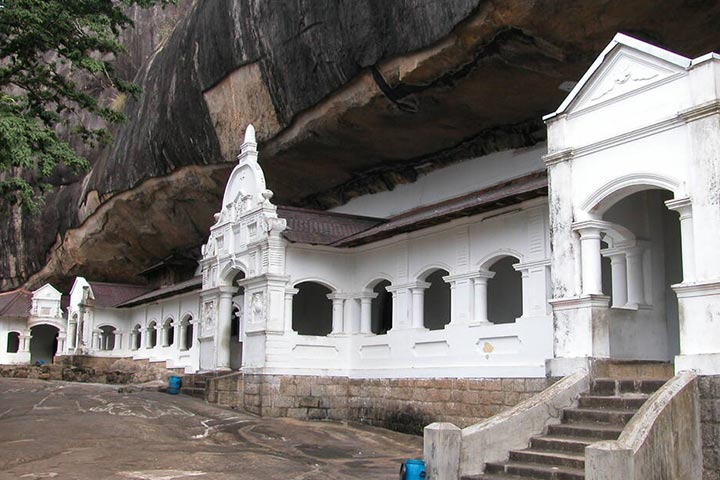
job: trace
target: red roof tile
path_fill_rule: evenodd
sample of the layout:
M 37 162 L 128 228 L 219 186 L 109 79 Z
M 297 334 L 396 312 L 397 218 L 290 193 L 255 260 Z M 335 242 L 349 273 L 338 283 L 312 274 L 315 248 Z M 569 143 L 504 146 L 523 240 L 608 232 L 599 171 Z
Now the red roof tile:
M 9 292 L 0 294 L 0 316 L 25 317 L 29 316 L 32 305 L 32 292 L 23 289 L 20 289 Z
M 145 286 L 126 284 L 99 282 L 89 282 L 94 298 L 96 306 L 103 307 L 114 307 L 146 293 L 152 289 Z
M 322 245 L 327 245 L 383 223 L 385 220 L 381 219 L 333 212 L 313 210 L 293 207 L 278 206 L 278 216 L 286 220 L 288 227 L 283 233 L 284 237 L 292 242 Z

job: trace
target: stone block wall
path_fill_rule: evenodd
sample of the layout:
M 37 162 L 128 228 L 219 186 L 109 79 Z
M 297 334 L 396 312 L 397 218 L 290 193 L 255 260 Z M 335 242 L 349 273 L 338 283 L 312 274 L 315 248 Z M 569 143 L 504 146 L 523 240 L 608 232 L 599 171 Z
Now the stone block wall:
M 720 376 L 699 376 L 701 420 L 702 445 L 703 451 L 703 480 L 720 480 Z
M 279 375 L 257 375 L 236 373 L 208 381 L 207 401 L 235 408 L 241 408 L 261 416 L 306 419 L 352 420 L 405 432 L 421 434 L 423 426 L 436 421 L 451 422 L 461 427 L 468 426 L 513 406 L 546 388 L 550 382 L 544 378 L 512 379 L 349 379 L 345 377 L 293 376 Z

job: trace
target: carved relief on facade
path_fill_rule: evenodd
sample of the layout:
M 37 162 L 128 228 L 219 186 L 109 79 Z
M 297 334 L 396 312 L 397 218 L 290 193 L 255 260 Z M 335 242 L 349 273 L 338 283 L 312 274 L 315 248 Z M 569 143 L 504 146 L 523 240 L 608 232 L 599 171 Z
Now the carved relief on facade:
M 266 298 L 265 293 L 261 291 L 262 292 L 253 292 L 250 303 L 250 320 L 254 323 L 259 323 L 265 321 L 266 311 Z
M 204 301 L 203 307 L 202 316 L 203 321 L 202 328 L 203 335 L 208 335 L 213 333 L 215 329 L 215 300 Z

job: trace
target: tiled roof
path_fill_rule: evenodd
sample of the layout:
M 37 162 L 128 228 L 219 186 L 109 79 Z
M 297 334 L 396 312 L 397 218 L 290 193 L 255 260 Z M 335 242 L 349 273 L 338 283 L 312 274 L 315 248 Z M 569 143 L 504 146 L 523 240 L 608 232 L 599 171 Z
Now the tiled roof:
M 291 207 L 278 206 L 278 217 L 286 219 L 288 227 L 283 233 L 284 238 L 292 242 L 322 245 L 327 245 L 381 224 L 386 220 L 369 217 Z
M 186 292 L 200 289 L 202 285 L 202 277 L 198 276 L 182 282 L 148 292 L 118 305 L 119 308 L 136 306 L 144 303 L 169 297 Z
M 543 170 L 494 185 L 475 192 L 427 206 L 420 207 L 391 218 L 386 222 L 335 242 L 330 246 L 349 247 L 369 243 L 391 237 L 398 234 L 417 230 L 450 221 L 455 218 L 477 214 L 512 205 L 537 197 L 547 195 L 547 172 Z
M 101 307 L 115 307 L 130 300 L 148 292 L 150 288 L 143 286 L 126 284 L 99 282 L 89 282 L 95 301 L 95 305 Z
M 32 305 L 32 292 L 23 289 L 19 289 L 10 292 L 0 293 L 0 316 L 11 317 L 25 317 L 29 316 Z

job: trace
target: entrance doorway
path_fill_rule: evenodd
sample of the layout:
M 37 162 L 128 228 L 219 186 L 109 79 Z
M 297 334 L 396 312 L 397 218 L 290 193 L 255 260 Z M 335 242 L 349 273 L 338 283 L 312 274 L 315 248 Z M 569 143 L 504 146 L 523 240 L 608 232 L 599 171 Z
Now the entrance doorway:
M 58 347 L 58 337 L 59 329 L 50 325 L 43 324 L 35 326 L 31 328 L 31 338 L 30 343 L 31 363 L 34 364 L 40 362 L 49 364 L 52 363 Z

